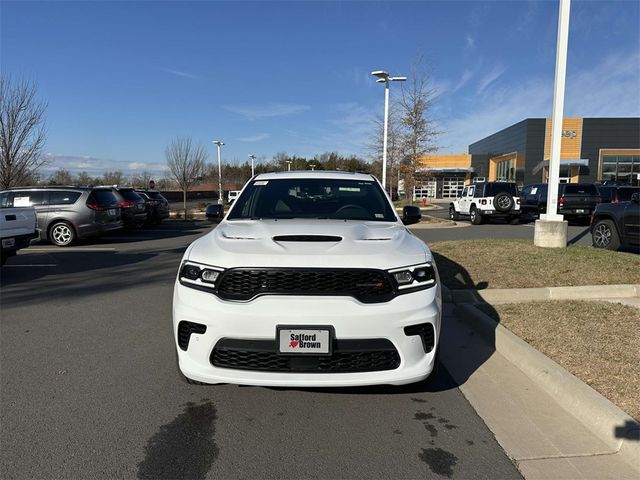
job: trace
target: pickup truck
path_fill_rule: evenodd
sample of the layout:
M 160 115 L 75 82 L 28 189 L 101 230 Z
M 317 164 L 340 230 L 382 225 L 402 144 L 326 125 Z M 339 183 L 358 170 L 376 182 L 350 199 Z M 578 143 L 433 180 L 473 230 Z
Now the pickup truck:
M 1 244 L 0 265 L 4 265 L 6 261 L 9 257 L 14 256 L 19 249 L 28 247 L 32 239 L 37 238 L 39 235 L 36 227 L 37 225 L 35 209 L 32 207 L 15 207 L 11 208 L 0 208 L 0 236 Z
M 569 219 L 589 219 L 598 204 L 602 201 L 597 188 L 594 184 L 582 183 L 576 183 L 574 184 L 566 183 L 564 184 L 559 184 L 558 197 L 558 214 L 562 214 Z M 548 187 L 547 184 L 536 184 L 526 186 L 521 193 L 521 212 L 536 215 L 546 212 Z

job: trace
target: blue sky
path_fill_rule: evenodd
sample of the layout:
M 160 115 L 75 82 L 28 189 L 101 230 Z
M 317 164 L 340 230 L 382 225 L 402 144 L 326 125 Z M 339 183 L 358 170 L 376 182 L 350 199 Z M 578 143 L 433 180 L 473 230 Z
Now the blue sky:
M 210 162 L 216 158 L 210 140 L 223 139 L 223 161 L 244 162 L 250 153 L 267 159 L 279 152 L 309 156 L 327 151 L 364 155 L 372 132 L 372 119 L 383 110 L 383 89 L 370 75 L 371 70 L 384 69 L 395 75 L 409 74 L 412 63 L 422 54 L 430 68 L 434 87 L 440 92 L 432 114 L 443 133 L 438 141 L 442 152 L 464 152 L 470 143 L 526 117 L 545 117 L 551 114 L 558 3 L 548 2 L 272 2 L 21 2 L 1 0 L 0 9 L 1 71 L 34 80 L 38 84 L 40 97 L 48 102 L 47 114 L 49 170 L 61 167 L 98 173 L 117 168 L 129 173 L 145 169 L 160 172 L 164 164 L 164 148 L 175 135 L 188 135 L 210 145 Z M 640 116 L 640 2 L 573 1 L 572 6 L 565 116 Z M 393 84 L 392 95 L 400 93 Z

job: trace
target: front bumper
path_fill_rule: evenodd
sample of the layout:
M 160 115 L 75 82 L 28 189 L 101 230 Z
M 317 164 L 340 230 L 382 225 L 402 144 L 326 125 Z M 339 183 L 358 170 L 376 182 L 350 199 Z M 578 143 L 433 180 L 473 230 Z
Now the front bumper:
M 206 325 L 206 331 L 202 334 L 192 333 L 186 352 L 176 346 L 180 369 L 187 378 L 207 383 L 224 383 L 269 386 L 313 387 L 359 386 L 379 384 L 406 384 L 424 380 L 433 369 L 440 334 L 441 304 L 439 287 L 401 295 L 386 303 L 363 304 L 350 297 L 279 296 L 263 296 L 248 302 L 223 301 L 211 293 L 196 290 L 176 283 L 173 302 L 173 334 L 176 341 L 179 321 L 187 321 Z M 347 373 L 309 373 L 253 371 L 214 367 L 209 360 L 215 344 L 223 338 L 275 341 L 277 325 L 325 325 L 333 327 L 337 340 L 362 339 L 388 339 L 395 347 L 400 357 L 400 366 L 393 370 Z M 420 336 L 405 334 L 404 327 L 431 322 L 434 328 L 434 348 L 426 354 Z

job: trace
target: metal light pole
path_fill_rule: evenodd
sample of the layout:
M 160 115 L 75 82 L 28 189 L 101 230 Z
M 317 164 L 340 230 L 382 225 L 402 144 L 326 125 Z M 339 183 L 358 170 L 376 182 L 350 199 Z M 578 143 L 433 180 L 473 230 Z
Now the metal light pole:
M 219 176 L 218 181 L 219 195 L 218 204 L 222 205 L 224 203 L 223 196 L 222 186 L 221 167 L 221 146 L 225 145 L 223 141 L 217 140 L 211 142 L 217 146 L 217 154 L 218 164 Z
M 567 233 L 567 222 L 563 221 L 563 215 L 558 215 L 557 210 L 560 160 L 566 73 L 570 12 L 570 0 L 559 0 L 559 11 L 555 77 L 552 122 L 551 153 L 549 164 L 549 172 L 546 214 L 540 215 L 540 219 L 536 222 L 534 234 L 534 245 L 548 247 L 566 247 Z
M 310 167 L 312 171 L 315 171 L 315 167 L 318 165 L 315 164 L 309 164 Z
M 284 162 L 287 163 L 288 169 L 288 171 L 291 171 L 291 165 L 292 161 L 288 160 Z
M 406 81 L 406 77 L 391 77 L 387 71 L 374 71 L 370 73 L 379 78 L 375 81 L 378 83 L 385 83 L 384 111 L 383 132 L 383 155 L 382 178 L 382 186 L 386 189 L 387 152 L 388 122 L 389 87 L 391 81 Z
M 252 178 L 255 174 L 254 167 L 254 161 L 256 157 L 255 155 L 251 154 L 247 156 L 251 159 L 251 166 Z

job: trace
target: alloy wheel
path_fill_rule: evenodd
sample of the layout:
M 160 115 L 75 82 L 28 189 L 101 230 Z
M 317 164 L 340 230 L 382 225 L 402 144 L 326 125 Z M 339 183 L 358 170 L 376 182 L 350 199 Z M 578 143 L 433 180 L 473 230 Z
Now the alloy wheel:
M 74 234 L 68 226 L 63 224 L 60 224 L 55 226 L 52 230 L 51 234 L 52 238 L 57 245 L 66 245 L 70 243 Z
M 599 247 L 606 247 L 610 244 L 612 235 L 611 229 L 606 225 L 602 224 L 597 226 L 595 230 L 593 235 L 594 243 Z

